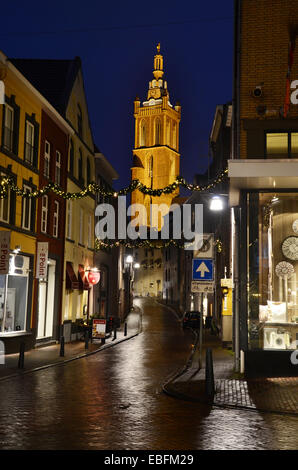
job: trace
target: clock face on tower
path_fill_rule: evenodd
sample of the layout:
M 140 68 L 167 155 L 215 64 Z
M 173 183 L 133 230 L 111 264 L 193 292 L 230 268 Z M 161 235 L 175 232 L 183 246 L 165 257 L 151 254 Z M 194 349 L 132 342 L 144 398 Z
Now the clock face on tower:
M 285 257 L 291 260 L 298 260 L 298 236 L 289 236 L 283 241 L 282 246 L 282 252 Z

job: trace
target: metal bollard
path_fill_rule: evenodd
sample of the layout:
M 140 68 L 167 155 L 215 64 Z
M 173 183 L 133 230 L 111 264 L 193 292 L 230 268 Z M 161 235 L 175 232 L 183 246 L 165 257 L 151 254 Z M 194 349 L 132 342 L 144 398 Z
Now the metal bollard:
M 60 357 L 64 357 L 65 350 L 64 346 L 65 342 L 64 336 L 62 336 L 60 340 Z
M 89 346 L 89 332 L 87 331 L 85 331 L 85 349 L 87 350 Z
M 117 330 L 118 329 L 114 328 L 114 335 L 113 339 L 114 341 L 117 337 Z
M 124 326 L 124 336 L 127 336 L 127 321 Z
M 101 338 L 101 344 L 104 345 L 105 343 L 105 338 Z
M 21 342 L 20 345 L 20 350 L 19 354 L 18 367 L 19 369 L 23 369 L 24 367 L 24 360 L 25 346 L 25 342 Z
M 213 368 L 212 349 L 207 347 L 206 352 L 206 359 L 205 380 L 205 392 L 208 398 L 212 401 L 213 401 L 214 396 L 215 392 L 214 375 Z

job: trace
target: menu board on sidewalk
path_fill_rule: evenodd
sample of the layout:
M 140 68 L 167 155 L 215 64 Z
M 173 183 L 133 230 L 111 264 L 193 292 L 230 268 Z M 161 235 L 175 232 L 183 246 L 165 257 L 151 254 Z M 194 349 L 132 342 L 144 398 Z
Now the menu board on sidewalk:
M 92 338 L 95 339 L 105 338 L 106 330 L 106 320 L 104 319 L 93 319 L 92 326 Z

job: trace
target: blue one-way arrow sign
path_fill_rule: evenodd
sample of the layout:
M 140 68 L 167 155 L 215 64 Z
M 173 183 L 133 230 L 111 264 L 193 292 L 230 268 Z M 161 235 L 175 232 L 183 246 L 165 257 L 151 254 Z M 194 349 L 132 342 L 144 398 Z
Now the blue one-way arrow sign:
M 214 264 L 212 259 L 208 259 L 204 258 L 206 259 L 193 259 L 193 274 L 192 278 L 193 280 L 206 281 L 213 281 L 214 273 Z

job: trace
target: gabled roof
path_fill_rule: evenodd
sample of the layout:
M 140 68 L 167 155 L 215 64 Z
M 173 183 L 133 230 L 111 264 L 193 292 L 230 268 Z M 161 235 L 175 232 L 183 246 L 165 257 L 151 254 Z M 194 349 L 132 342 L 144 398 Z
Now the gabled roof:
M 73 59 L 69 60 L 43 59 L 25 59 L 9 58 L 9 60 L 42 95 L 46 98 L 63 117 L 65 117 L 66 110 L 71 91 L 78 72 L 81 67 L 81 60 L 78 56 Z

